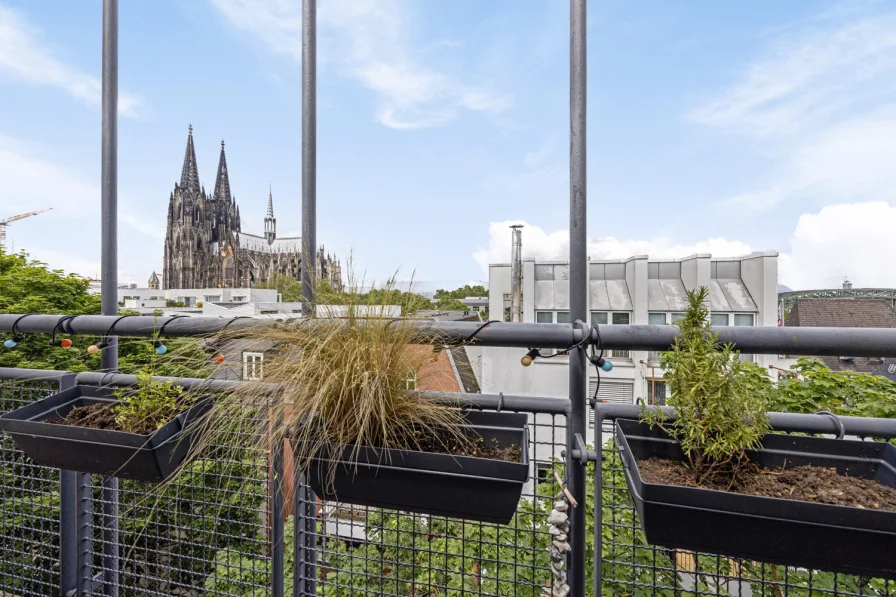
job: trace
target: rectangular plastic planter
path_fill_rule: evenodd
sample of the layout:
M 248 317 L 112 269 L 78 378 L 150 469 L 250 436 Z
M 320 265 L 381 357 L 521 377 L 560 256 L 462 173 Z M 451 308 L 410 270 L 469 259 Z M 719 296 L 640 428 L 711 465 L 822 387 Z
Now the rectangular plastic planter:
M 896 512 L 739 494 L 715 490 L 645 483 L 640 474 L 637 461 L 651 457 L 684 461 L 678 442 L 657 428 L 633 420 L 617 420 L 616 435 L 628 487 L 648 543 L 751 560 L 879 578 L 896 578 Z M 888 486 L 896 486 L 896 446 L 883 442 L 843 440 L 775 434 L 768 434 L 763 440 L 763 449 L 749 453 L 750 459 L 765 469 L 809 465 L 836 468 L 839 474 L 874 480 Z
M 112 404 L 118 401 L 112 390 L 86 386 L 76 386 L 0 416 L 0 429 L 8 433 L 22 451 L 38 465 L 95 474 L 153 482 L 159 482 L 170 476 L 183 461 L 189 450 L 191 437 L 183 431 L 190 423 L 208 410 L 211 405 L 210 399 L 201 400 L 153 433 L 144 435 L 116 431 L 49 423 L 43 421 L 57 416 L 64 417 L 72 408 L 98 403 Z
M 355 448 L 347 447 L 335 463 L 322 454 L 311 462 L 308 473 L 311 486 L 322 499 L 354 504 L 505 524 L 509 522 L 516 511 L 523 487 L 529 476 L 528 416 L 524 414 L 480 412 L 472 411 L 464 414 L 470 426 L 465 428 L 471 438 L 481 438 L 488 444 L 496 440 L 499 447 L 516 445 L 521 447 L 520 462 L 507 462 L 483 458 L 403 450 L 387 450 L 363 447 L 352 453 Z

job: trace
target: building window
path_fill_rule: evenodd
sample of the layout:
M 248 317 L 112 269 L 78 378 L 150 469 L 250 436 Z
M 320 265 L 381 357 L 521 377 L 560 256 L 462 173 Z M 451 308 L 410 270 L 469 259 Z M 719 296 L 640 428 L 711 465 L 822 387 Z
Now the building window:
M 553 465 L 544 463 L 535 463 L 535 475 L 537 483 L 542 483 L 548 481 L 551 477 L 551 473 L 553 469 Z
M 263 379 L 263 353 L 255 352 L 243 352 L 243 380 L 259 380 Z
M 648 324 L 653 325 L 666 325 L 666 313 L 648 313 Z
M 536 311 L 536 323 L 570 323 L 570 316 L 568 311 Z M 553 355 L 556 351 L 553 349 L 543 349 L 539 352 L 544 356 L 548 356 Z
M 406 379 L 406 390 L 417 390 L 417 372 L 410 372 Z
M 753 326 L 754 316 L 751 314 L 734 314 L 734 326 Z
M 591 326 L 606 325 L 610 324 L 615 325 L 626 325 L 630 324 L 631 314 L 628 312 L 591 312 Z M 631 359 L 631 352 L 626 350 L 609 350 L 605 352 L 608 358 L 627 359 Z
M 684 313 L 671 313 L 671 321 L 673 324 L 680 320 L 684 318 Z
M 729 325 L 729 319 L 728 314 L 711 314 L 711 323 L 712 327 L 724 327 Z
M 651 379 L 647 379 L 647 401 L 649 405 L 666 405 L 667 389 L 666 381 L 661 379 Z
M 754 314 L 734 314 L 734 326 L 754 326 Z M 740 356 L 741 361 L 754 362 L 754 355 L 750 354 L 742 354 Z

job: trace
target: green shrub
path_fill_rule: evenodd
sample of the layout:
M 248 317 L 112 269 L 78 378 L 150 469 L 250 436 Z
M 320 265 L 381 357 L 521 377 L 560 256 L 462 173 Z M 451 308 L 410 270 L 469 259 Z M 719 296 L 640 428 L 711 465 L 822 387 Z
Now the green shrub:
M 677 418 L 669 425 L 661 409 L 644 409 L 642 419 L 667 431 L 679 441 L 697 484 L 712 483 L 736 484 L 739 471 L 749 463 L 745 451 L 759 447 L 762 438 L 769 429 L 766 416 L 771 386 L 764 371 L 756 365 L 741 360 L 731 344 L 720 344 L 718 333 L 712 331 L 706 306 L 709 292 L 706 287 L 688 292 L 688 306 L 682 319 L 675 324 L 681 328 L 671 349 L 662 355 L 661 362 L 671 393 L 667 403 L 677 409 Z

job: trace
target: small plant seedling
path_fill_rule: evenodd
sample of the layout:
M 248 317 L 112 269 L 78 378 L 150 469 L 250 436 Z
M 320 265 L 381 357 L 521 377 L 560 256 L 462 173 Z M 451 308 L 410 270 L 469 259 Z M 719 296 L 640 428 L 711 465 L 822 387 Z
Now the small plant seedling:
M 124 387 L 115 393 L 120 400 L 113 409 L 116 424 L 123 431 L 141 434 L 150 432 L 161 427 L 173 419 L 187 407 L 195 401 L 195 397 L 185 391 L 183 387 L 173 385 L 171 381 L 164 382 L 153 380 L 151 373 L 139 373 L 136 391 Z

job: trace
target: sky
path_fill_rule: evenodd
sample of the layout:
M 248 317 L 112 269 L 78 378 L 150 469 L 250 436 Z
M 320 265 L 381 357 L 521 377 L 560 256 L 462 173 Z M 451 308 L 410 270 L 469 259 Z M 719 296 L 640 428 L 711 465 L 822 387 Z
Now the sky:
M 746 3 L 607 0 L 590 3 L 588 18 L 588 233 L 591 258 L 683 257 L 700 251 L 729 257 L 760 250 L 779 250 L 779 282 L 795 289 L 838 287 L 845 276 L 857 287 L 896 286 L 896 140 L 896 5 L 887 1 L 762 0 Z M 568 258 L 569 3 L 555 0 L 319 0 L 317 240 L 369 282 L 397 272 L 428 290 L 486 281 L 488 264 L 510 261 L 510 223 L 523 223 L 523 257 Z M 181 170 L 188 125 L 193 125 L 201 182 L 211 192 L 222 138 L 245 232 L 261 234 L 269 184 L 280 235 L 299 235 L 301 228 L 300 0 L 158 0 L 120 3 L 119 200 L 119 279 L 141 284 L 162 267 L 167 201 Z M 50 206 L 52 211 L 10 224 L 7 243 L 50 265 L 92 277 L 99 273 L 101 1 L 0 0 L 0 218 Z

